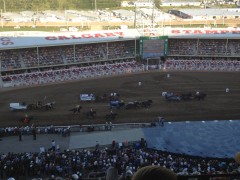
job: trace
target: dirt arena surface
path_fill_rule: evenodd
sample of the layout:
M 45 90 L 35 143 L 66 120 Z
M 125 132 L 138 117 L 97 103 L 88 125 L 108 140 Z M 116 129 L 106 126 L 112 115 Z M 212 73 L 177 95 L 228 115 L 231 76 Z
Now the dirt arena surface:
M 158 116 L 163 117 L 169 121 L 196 120 L 224 120 L 229 119 L 236 120 L 240 119 L 240 72 L 162 72 L 148 72 L 137 74 L 132 74 L 121 76 L 109 77 L 56 84 L 33 87 L 13 89 L 2 89 L 0 92 L 0 127 L 13 126 L 21 126 L 24 124 L 18 120 L 26 114 L 35 118 L 30 122 L 37 126 L 46 125 L 76 125 L 106 123 L 105 115 L 110 113 L 109 102 L 100 102 L 84 103 L 80 102 L 79 97 L 80 93 L 94 93 L 101 96 L 105 93 L 108 95 L 112 92 L 116 92 L 120 94 L 120 98 L 126 103 L 130 101 L 144 101 L 149 99 L 153 101 L 152 107 L 127 110 L 126 109 L 114 110 L 118 115 L 112 123 L 137 122 L 150 122 L 157 121 Z M 192 101 L 168 102 L 161 96 L 162 92 L 167 91 L 178 93 L 194 92 L 197 90 L 207 93 L 207 95 L 204 101 L 190 100 Z M 34 103 L 39 100 L 45 102 L 56 101 L 55 109 L 46 111 L 44 110 L 32 110 L 15 112 L 11 112 L 9 108 L 9 103 L 14 102 L 26 102 L 27 104 Z M 89 119 L 83 114 L 93 108 L 97 113 L 94 119 Z M 83 107 L 80 114 L 75 115 L 69 110 L 75 107 L 78 103 Z M 226 88 L 230 89 L 229 93 L 224 92 Z M 139 81 L 143 82 L 141 86 L 137 85 Z M 168 73 L 170 74 L 170 78 L 166 78 Z

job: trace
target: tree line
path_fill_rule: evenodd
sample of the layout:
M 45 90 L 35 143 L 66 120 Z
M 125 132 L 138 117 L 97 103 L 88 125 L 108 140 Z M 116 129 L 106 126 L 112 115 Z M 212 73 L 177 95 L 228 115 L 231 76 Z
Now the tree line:
M 0 3 L 0 10 L 1 8 L 4 13 L 5 9 L 8 12 L 29 11 L 33 11 L 54 10 L 66 10 L 70 9 L 83 10 L 94 10 L 95 8 L 99 9 L 110 8 L 120 8 L 121 6 L 121 2 L 124 0 L 1 0 Z M 160 8 L 161 0 L 153 0 L 155 7 L 159 9 Z
M 123 0 L 1 0 L 0 3 L 0 10 L 1 8 L 4 13 L 5 9 L 8 12 L 29 11 L 33 11 L 54 10 L 66 10 L 70 9 L 83 10 L 92 10 L 96 8 L 100 9 L 109 8 L 117 8 L 121 7 L 121 1 Z

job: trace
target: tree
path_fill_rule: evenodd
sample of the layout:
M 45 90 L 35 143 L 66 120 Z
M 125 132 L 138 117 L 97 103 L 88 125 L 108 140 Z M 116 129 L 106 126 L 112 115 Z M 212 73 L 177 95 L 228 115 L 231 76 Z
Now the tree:
M 157 9 L 160 9 L 161 1 L 162 0 L 154 0 L 154 4 Z
M 57 0 L 51 0 L 49 4 L 51 10 L 55 10 L 59 9 L 59 1 Z

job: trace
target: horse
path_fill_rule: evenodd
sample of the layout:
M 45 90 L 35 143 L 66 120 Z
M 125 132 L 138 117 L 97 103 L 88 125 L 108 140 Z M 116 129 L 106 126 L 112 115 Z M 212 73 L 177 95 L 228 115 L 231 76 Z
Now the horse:
M 35 104 L 28 104 L 27 106 L 27 110 L 36 110 L 37 109 L 37 105 Z
M 42 108 L 42 102 L 41 101 L 37 101 L 35 104 L 33 103 L 27 105 L 27 110 L 37 110 Z
M 135 109 L 139 108 L 140 103 L 136 101 L 134 102 L 129 102 L 129 103 L 125 105 L 125 109 Z
M 87 118 L 94 118 L 95 114 L 96 116 L 96 111 L 89 111 L 84 113 Z
M 204 100 L 207 95 L 206 93 L 201 92 L 196 94 L 195 93 L 194 99 L 199 100 L 197 101 Z
M 105 119 L 106 121 L 113 120 L 116 118 L 117 114 L 118 113 L 109 113 L 111 114 L 106 114 Z
M 52 110 L 53 109 L 56 102 L 55 101 L 47 103 L 40 108 L 47 110 Z
M 188 93 L 181 94 L 181 96 L 180 96 L 182 100 L 186 101 L 191 100 L 194 98 L 192 93 L 190 92 Z
M 152 105 L 153 101 L 152 100 L 149 100 L 141 102 L 141 107 L 148 108 Z
M 108 95 L 104 94 L 101 96 L 96 96 L 95 102 L 106 102 L 107 100 L 107 96 Z
M 82 106 L 78 105 L 74 108 L 69 110 L 69 111 L 73 111 L 74 115 L 76 113 L 80 113 L 80 111 L 82 108 Z

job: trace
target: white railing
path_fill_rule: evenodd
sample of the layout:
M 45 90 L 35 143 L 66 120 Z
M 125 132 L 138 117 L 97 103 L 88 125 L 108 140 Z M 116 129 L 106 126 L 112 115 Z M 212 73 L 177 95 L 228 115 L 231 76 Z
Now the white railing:
M 130 61 L 132 62 L 128 62 L 112 64 L 100 65 L 84 67 L 76 67 L 67 69 L 53 70 L 38 72 L 19 74 L 10 75 L 2 76 L 3 83 L 3 87 L 27 86 L 45 84 L 66 81 L 81 79 L 88 78 L 92 78 L 102 76 L 106 76 L 123 74 L 135 72 L 144 71 L 143 65 L 135 63 L 137 62 L 135 61 Z
M 164 64 L 164 70 L 185 70 L 204 71 L 240 71 L 240 61 L 233 61 L 215 60 L 167 60 Z

